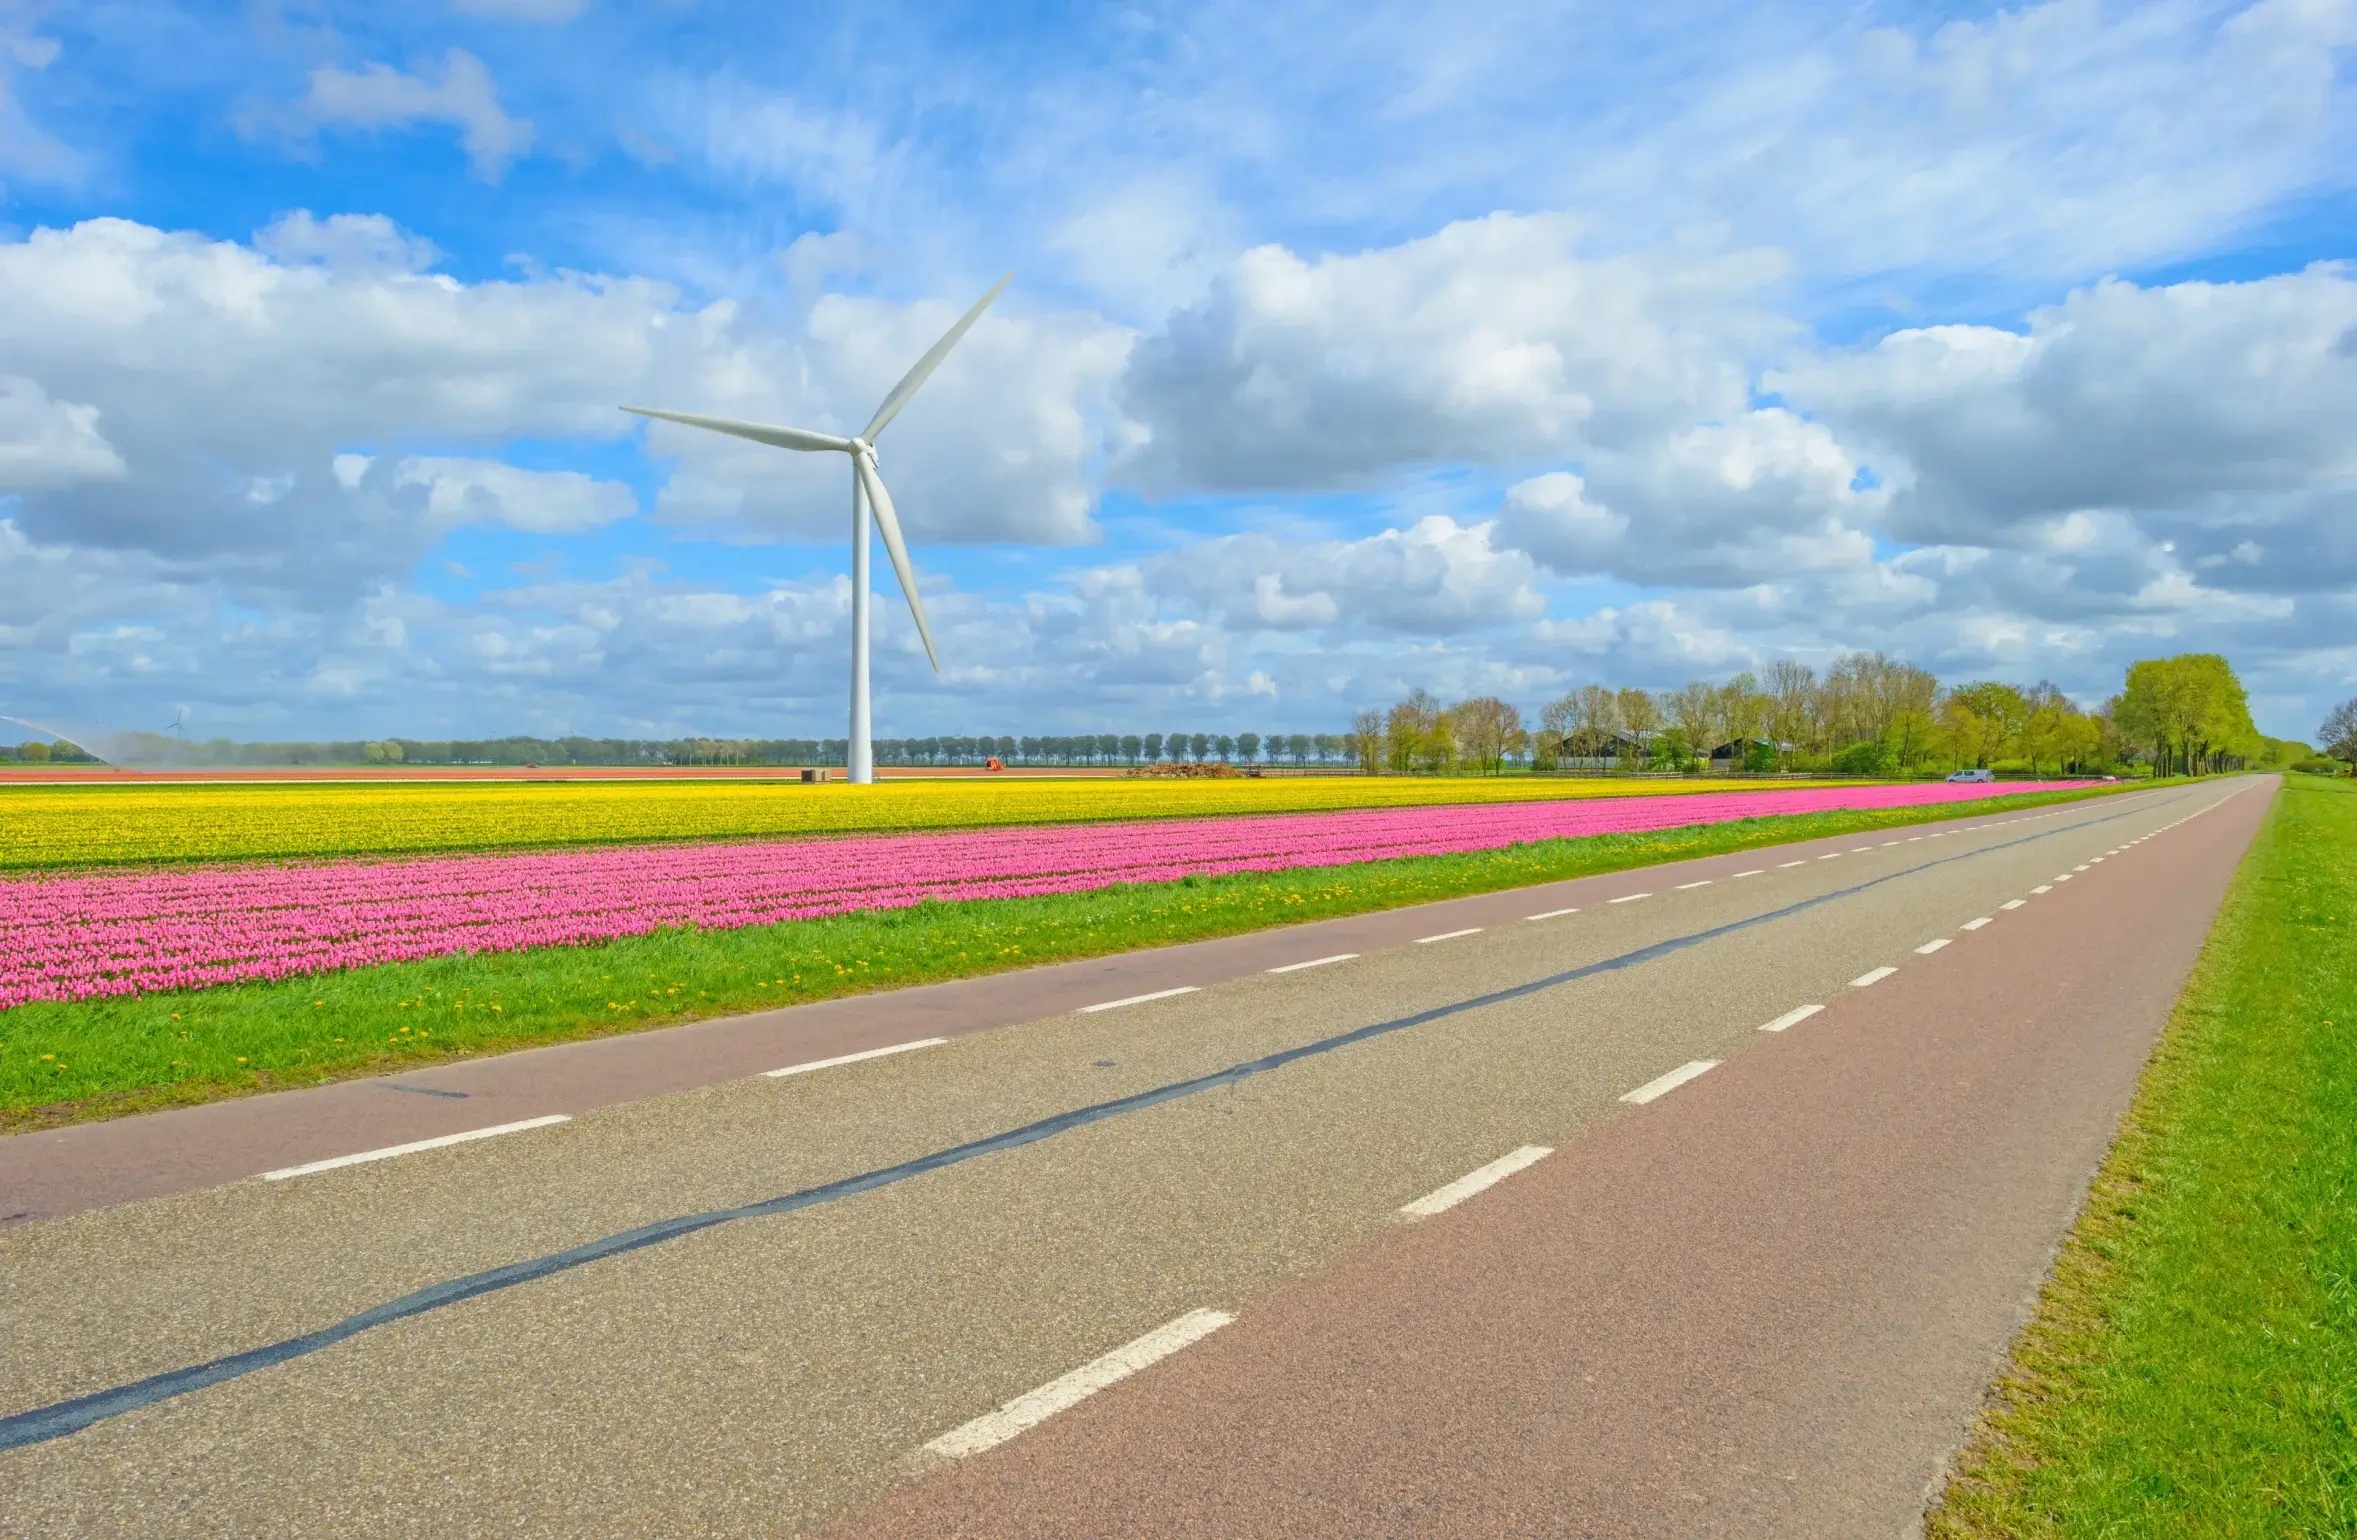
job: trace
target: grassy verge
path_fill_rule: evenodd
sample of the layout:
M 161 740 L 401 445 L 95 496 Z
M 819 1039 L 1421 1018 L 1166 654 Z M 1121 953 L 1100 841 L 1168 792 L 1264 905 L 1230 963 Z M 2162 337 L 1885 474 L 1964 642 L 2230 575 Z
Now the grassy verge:
M 2357 784 L 2290 776 L 2228 898 L 2208 947 L 2009 1366 L 1927 1532 L 1940 1540 L 2004 1536 L 2350 1536 L 2357 1533 Z
M 1080 894 L 928 905 L 728 931 L 671 930 L 594 946 L 455 956 L 280 981 L 78 1003 L 31 1003 L 0 1013 L 0 1133 L 82 1121 L 645 1027 L 1187 941 L 1790 841 L 1909 825 L 2102 794 L 2073 791 L 1912 808 L 1761 818 L 1678 830 L 1546 841 L 1489 852 L 1113 887 Z

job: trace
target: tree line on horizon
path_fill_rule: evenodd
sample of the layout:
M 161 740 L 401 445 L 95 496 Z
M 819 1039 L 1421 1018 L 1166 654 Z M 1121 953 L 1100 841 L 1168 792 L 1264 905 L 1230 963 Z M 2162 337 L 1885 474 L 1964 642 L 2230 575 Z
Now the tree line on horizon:
M 1823 672 L 1791 659 L 1717 683 L 1696 681 L 1665 691 L 1586 684 L 1544 704 L 1531 725 L 1516 705 L 1490 695 L 1447 704 L 1420 688 L 1390 707 L 1359 710 L 1347 733 L 1171 733 L 942 736 L 875 740 L 876 764 L 903 768 L 969 766 L 1102 767 L 1177 762 L 1354 769 L 1366 773 L 1498 773 L 1510 764 L 1539 772 L 1720 769 L 1885 774 L 1971 766 L 2093 773 L 2145 764 L 2164 774 L 2239 767 L 2333 767 L 2305 744 L 2257 733 L 2242 684 L 2221 655 L 2187 654 L 2131 664 L 2120 693 L 2088 712 L 2050 683 L 2024 688 L 1990 680 L 1944 685 L 1930 672 L 1876 652 L 1839 656 Z M 128 763 L 198 766 L 368 765 L 648 767 L 842 765 L 845 739 L 510 737 L 461 740 L 392 739 L 257 743 L 190 741 L 153 733 L 126 735 Z M 2334 758 L 2357 763 L 2357 699 L 2338 707 L 2321 734 Z M 93 757 L 64 742 L 24 744 L 0 754 L 28 761 L 89 762 Z
M 1931 672 L 1877 652 L 1838 656 L 1823 673 L 1789 658 L 1716 684 L 1699 680 L 1664 692 L 1592 683 L 1547 702 L 1530 728 L 1517 707 L 1496 697 L 1476 697 L 1447 707 L 1421 689 L 1390 708 L 1359 711 L 1353 735 L 1364 769 L 1435 773 L 1463 767 L 1495 774 L 1513 760 L 1538 771 L 1633 769 L 1692 771 L 1706 764 L 1750 772 L 1813 771 L 1874 775 L 1943 769 L 2017 767 L 2031 772 L 2096 773 L 2142 764 L 2166 774 L 2315 762 L 2309 745 L 2260 735 L 2250 716 L 2246 691 L 2224 657 L 2189 653 L 2131 664 L 2121 692 L 2089 712 L 2050 682 L 2025 688 L 1987 679 L 1944 686 Z
M 148 732 L 123 736 L 128 761 L 205 768 L 300 766 L 567 766 L 616 768 L 715 765 L 779 766 L 842 765 L 847 757 L 844 738 L 745 739 L 705 737 L 653 740 L 581 737 L 545 738 L 521 736 L 471 740 L 365 740 L 242 742 L 225 739 L 187 741 Z M 1168 759 L 1236 763 L 1347 764 L 1352 756 L 1342 734 L 1175 733 L 1020 736 L 947 736 L 873 740 L 876 764 L 903 767 L 978 766 L 995 757 L 1008 764 L 1062 767 L 1131 765 Z M 70 742 L 0 746 L 0 755 L 33 762 L 100 763 Z

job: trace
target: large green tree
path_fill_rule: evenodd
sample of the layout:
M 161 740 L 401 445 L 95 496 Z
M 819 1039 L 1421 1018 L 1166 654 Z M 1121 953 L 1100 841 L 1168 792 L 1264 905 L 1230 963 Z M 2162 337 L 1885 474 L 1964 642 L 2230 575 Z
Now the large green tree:
M 2353 771 L 2357 771 L 2357 697 L 2343 702 L 2332 710 L 2319 730 L 2319 738 L 2325 755 L 2352 765 Z
M 1950 692 L 1945 720 L 1956 737 L 1956 746 L 1976 765 L 1985 767 L 2006 756 L 2019 741 L 2030 715 L 2030 706 L 2021 689 L 2000 682 L 1982 681 L 1956 687 Z
M 2114 706 L 2120 729 L 2127 738 L 2149 748 L 2157 774 L 2213 772 L 2252 754 L 2260 739 L 2250 715 L 2246 691 L 2225 658 L 2217 654 L 2189 653 L 2161 659 L 2140 660 L 2129 667 L 2124 690 Z

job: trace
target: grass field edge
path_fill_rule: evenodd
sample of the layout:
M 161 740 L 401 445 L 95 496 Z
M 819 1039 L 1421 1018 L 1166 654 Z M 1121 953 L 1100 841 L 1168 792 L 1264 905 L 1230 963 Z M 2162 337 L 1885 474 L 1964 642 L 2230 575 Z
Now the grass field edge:
M 2136 1233 L 2176 1141 L 2189 1138 L 2210 1057 L 2234 1020 L 2223 1008 L 2263 919 L 2260 893 L 2288 802 L 2279 789 L 2230 880 L 2207 935 L 2069 1228 L 2058 1242 L 2027 1319 L 2016 1333 L 1967 1436 L 1928 1488 L 1921 1540 L 2026 1540 L 2026 1536 L 2070 1533 L 2051 1525 L 2026 1532 L 2006 1503 L 2024 1503 L 2026 1483 L 2044 1467 L 2033 1448 L 2087 1393 L 2087 1379 L 2119 1357 L 2111 1334 L 2131 1303 L 2135 1260 L 2147 1250 Z

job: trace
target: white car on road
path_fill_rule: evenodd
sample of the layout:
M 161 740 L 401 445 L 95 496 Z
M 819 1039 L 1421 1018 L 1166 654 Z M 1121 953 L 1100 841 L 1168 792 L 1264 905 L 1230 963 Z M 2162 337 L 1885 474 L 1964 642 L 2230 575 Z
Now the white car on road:
M 1947 782 L 1972 784 L 1993 782 L 1995 778 L 1993 770 L 1985 768 L 1969 768 L 1956 771 L 1945 778 Z

